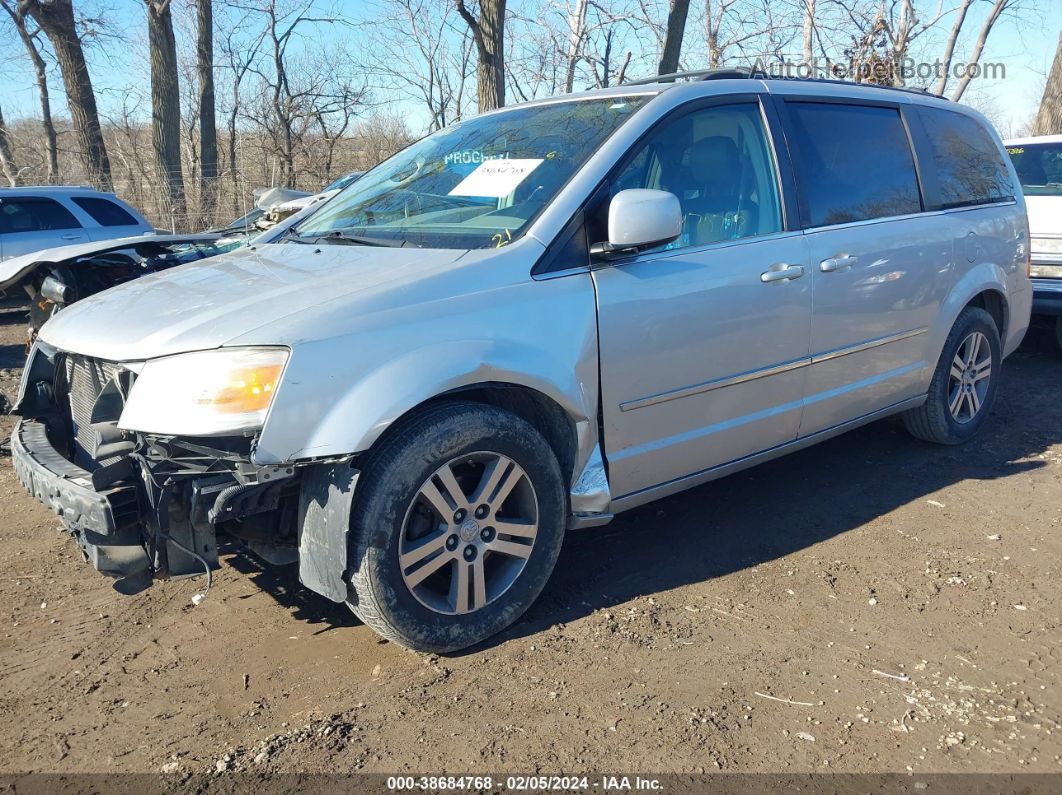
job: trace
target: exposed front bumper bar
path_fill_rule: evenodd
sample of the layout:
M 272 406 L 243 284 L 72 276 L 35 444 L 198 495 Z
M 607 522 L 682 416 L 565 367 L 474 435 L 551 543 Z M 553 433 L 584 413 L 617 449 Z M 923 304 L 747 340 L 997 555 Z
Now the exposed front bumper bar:
M 1044 278 L 1033 278 L 1032 282 L 1034 293 L 1032 314 L 1053 315 L 1062 315 L 1062 279 Z
M 11 453 L 16 476 L 27 490 L 61 519 L 66 529 L 71 532 L 87 558 L 98 571 L 109 576 L 119 578 L 124 585 L 115 587 L 135 592 L 150 583 L 151 567 L 146 551 L 140 542 L 139 527 L 130 523 L 128 514 L 123 521 L 117 517 L 112 498 L 124 505 L 135 504 L 136 496 L 128 486 L 98 491 L 94 488 L 91 474 L 66 459 L 52 446 L 43 423 L 33 420 L 20 420 L 11 435 Z
M 117 532 L 113 508 L 106 496 L 93 488 L 91 474 L 64 458 L 52 445 L 48 438 L 44 423 L 32 420 L 21 420 L 15 427 L 11 437 L 11 456 L 16 475 L 25 488 L 43 504 L 59 516 L 67 528 L 109 537 Z

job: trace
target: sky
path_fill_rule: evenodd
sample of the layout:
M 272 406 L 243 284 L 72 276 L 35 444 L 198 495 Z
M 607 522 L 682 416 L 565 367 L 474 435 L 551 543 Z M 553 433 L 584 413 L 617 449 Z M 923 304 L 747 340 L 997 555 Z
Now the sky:
M 992 32 L 982 60 L 1001 63 L 1006 71 L 1006 79 L 974 81 L 965 101 L 988 112 L 1004 136 L 1017 133 L 1034 115 L 1062 28 L 1062 0 L 1020 0 L 1021 18 L 1002 18 Z M 145 83 L 147 78 L 145 15 L 143 0 L 74 0 L 78 9 L 106 8 L 105 19 L 117 35 L 90 54 L 90 69 L 101 112 L 106 116 L 129 101 L 129 75 L 141 72 Z M 13 32 L 0 39 L 0 62 L 4 62 L 4 79 L 0 87 L 0 105 L 8 122 L 24 116 L 36 116 L 37 98 L 31 64 L 22 55 L 21 44 Z M 365 0 L 335 0 L 338 12 L 353 23 L 353 35 L 371 37 L 371 33 L 362 23 L 373 14 L 373 6 Z M 415 132 L 425 122 L 418 107 L 399 99 L 389 109 L 397 115 L 408 117 Z M 53 111 L 59 114 L 65 112 L 61 80 L 57 72 L 51 79 Z M 971 13 L 968 25 L 976 26 L 983 16 L 983 10 Z M 184 10 L 192 6 L 185 0 L 174 0 Z M 510 0 L 510 8 L 520 5 Z

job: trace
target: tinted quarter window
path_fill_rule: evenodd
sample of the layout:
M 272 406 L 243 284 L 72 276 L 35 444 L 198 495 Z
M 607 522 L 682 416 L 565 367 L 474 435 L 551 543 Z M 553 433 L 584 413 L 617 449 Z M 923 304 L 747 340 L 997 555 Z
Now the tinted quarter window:
M 80 224 L 70 212 L 56 201 L 42 197 L 24 198 L 20 197 L 15 199 L 7 198 L 0 201 L 0 233 L 11 233 L 80 228 Z
M 936 195 L 932 197 L 930 209 L 942 209 L 1009 200 L 1014 197 L 1014 188 L 999 148 L 982 124 L 970 117 L 954 111 L 932 108 L 920 108 L 919 112 L 927 135 L 937 186 Z
M 106 199 L 91 197 L 72 197 L 73 202 L 88 213 L 94 220 L 102 226 L 115 226 L 138 225 L 138 221 L 124 209 L 116 203 Z
M 808 212 L 807 226 L 823 226 L 920 212 L 922 208 L 914 161 L 905 127 L 898 110 L 891 108 L 828 103 L 788 102 L 787 107 L 792 124 L 794 155 L 802 193 Z

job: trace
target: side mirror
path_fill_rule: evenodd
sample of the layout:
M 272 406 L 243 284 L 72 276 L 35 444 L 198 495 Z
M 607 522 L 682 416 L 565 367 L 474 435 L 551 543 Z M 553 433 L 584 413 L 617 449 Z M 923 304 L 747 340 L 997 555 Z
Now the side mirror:
M 594 244 L 590 253 L 606 257 L 632 253 L 639 249 L 670 242 L 681 234 L 683 222 L 682 212 L 678 198 L 670 192 L 650 189 L 627 189 L 619 192 L 611 200 L 608 219 L 608 241 Z

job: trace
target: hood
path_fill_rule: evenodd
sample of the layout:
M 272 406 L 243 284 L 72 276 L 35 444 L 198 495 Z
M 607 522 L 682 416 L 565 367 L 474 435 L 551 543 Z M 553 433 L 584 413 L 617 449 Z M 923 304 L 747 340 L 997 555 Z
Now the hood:
M 45 249 L 0 261 L 0 290 L 4 290 L 16 284 L 29 273 L 41 264 L 59 264 L 68 260 L 97 255 L 126 248 L 146 241 L 165 243 L 212 240 L 219 236 L 207 233 L 191 235 L 160 235 L 148 234 L 101 241 L 85 242 Z
M 1030 196 L 1025 197 L 1031 233 L 1034 236 L 1062 236 L 1062 196 Z
M 59 349 L 113 361 L 130 361 L 218 347 L 253 330 L 295 313 L 312 312 L 324 303 L 356 295 L 398 291 L 453 266 L 466 252 L 462 250 L 434 250 L 288 243 L 247 248 L 153 274 L 93 295 L 56 314 L 40 331 L 40 340 Z M 290 344 L 293 340 L 277 339 L 273 344 Z

